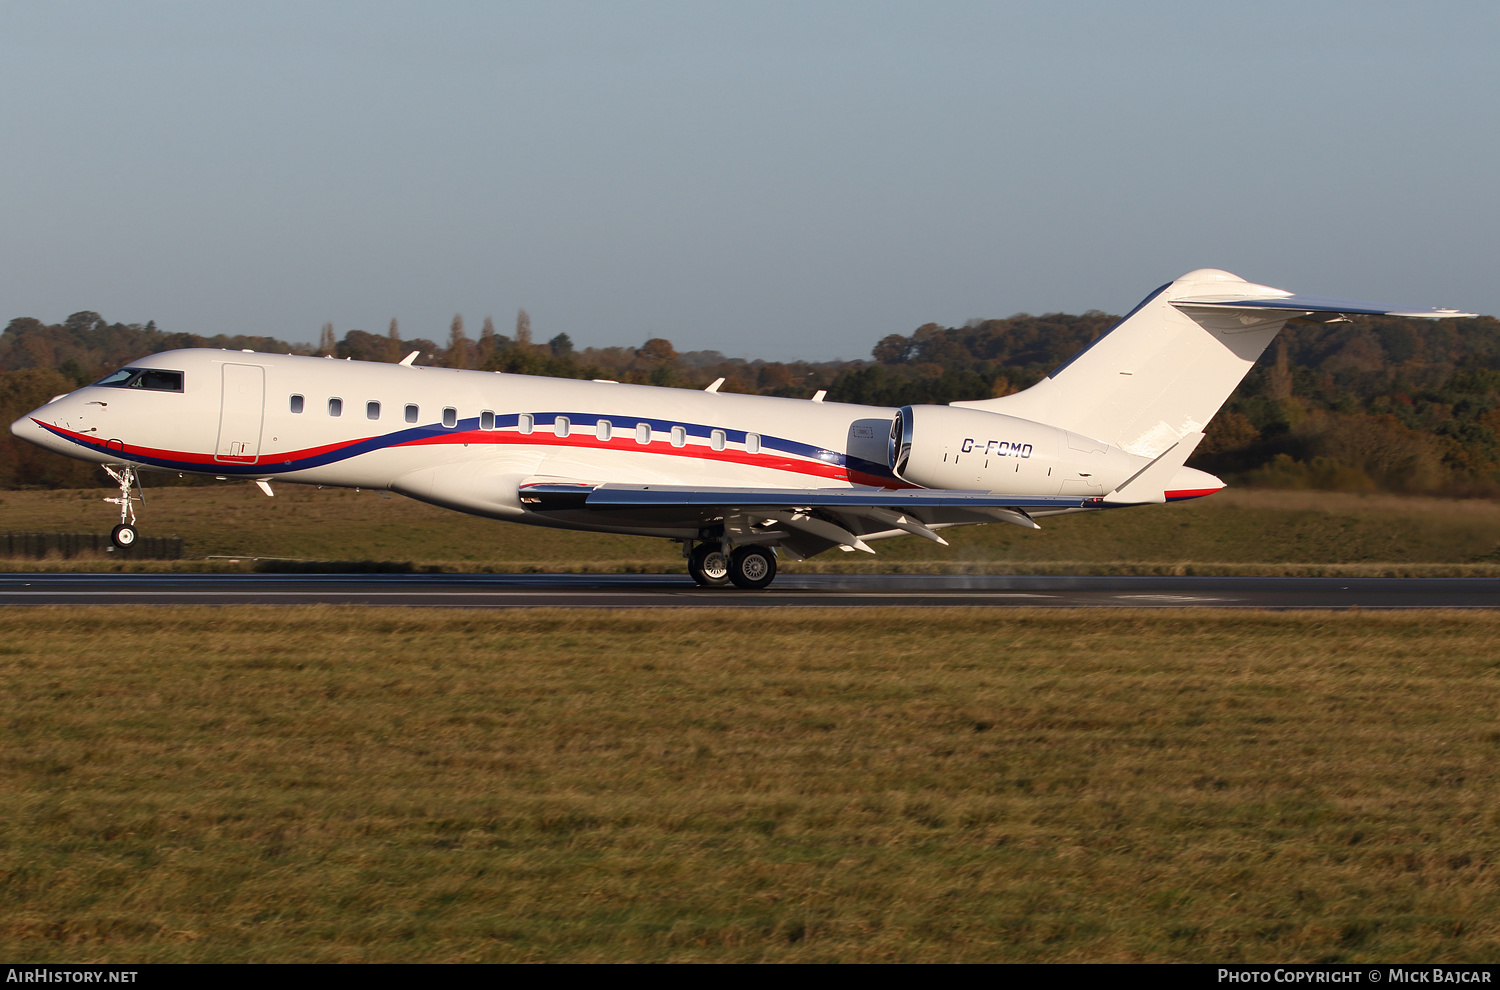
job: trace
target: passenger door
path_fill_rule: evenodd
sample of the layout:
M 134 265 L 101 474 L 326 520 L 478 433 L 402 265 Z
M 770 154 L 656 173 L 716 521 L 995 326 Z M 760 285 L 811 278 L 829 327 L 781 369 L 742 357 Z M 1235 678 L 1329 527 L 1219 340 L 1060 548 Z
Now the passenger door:
M 219 461 L 252 464 L 258 460 L 264 408 L 264 367 L 239 364 L 224 364 L 222 372 L 223 385 L 219 431 L 215 459 Z

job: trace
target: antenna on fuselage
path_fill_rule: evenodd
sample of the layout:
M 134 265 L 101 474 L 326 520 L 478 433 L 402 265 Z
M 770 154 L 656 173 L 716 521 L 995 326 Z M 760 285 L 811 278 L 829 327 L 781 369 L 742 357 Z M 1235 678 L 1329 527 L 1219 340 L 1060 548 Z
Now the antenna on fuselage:
M 419 355 L 419 351 L 414 350 L 399 362 L 400 366 L 414 367 L 413 362 Z

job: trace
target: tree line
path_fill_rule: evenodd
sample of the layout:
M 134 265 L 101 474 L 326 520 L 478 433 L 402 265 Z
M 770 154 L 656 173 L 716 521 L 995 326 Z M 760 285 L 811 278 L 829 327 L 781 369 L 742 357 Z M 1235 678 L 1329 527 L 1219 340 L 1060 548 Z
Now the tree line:
M 1119 318 L 1096 311 L 972 321 L 962 327 L 922 326 L 909 335 L 888 334 L 875 345 L 868 361 L 780 362 L 727 357 L 718 351 L 677 352 L 668 339 L 652 337 L 640 345 L 577 349 L 567 333 L 534 340 L 530 317 L 523 309 L 505 334 L 487 317 L 476 333 L 456 314 L 443 341 L 404 336 L 396 319 L 380 334 L 351 328 L 340 336 L 326 323 L 316 347 L 260 336 L 166 333 L 154 325 L 110 323 L 93 311 L 76 313 L 58 325 L 29 318 L 12 319 L 0 336 L 0 422 L 7 423 L 56 394 L 77 388 L 146 354 L 186 347 L 215 347 L 395 362 L 416 350 L 422 364 L 699 389 L 723 377 L 722 391 L 806 398 L 826 389 L 829 400 L 888 406 L 987 398 L 1027 388 L 1111 327 Z M 1214 419 L 1192 463 L 1236 483 L 1278 487 L 1402 492 L 1491 497 L 1500 495 L 1500 322 L 1492 317 L 1437 322 L 1361 316 L 1349 323 L 1288 326 Z M 100 483 L 97 469 L 24 444 L 7 434 L 0 438 L 0 486 L 86 487 Z

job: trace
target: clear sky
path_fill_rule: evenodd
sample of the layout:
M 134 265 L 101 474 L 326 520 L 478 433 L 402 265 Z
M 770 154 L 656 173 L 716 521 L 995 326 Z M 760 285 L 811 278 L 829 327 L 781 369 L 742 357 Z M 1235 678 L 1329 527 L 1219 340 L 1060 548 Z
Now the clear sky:
M 405 335 L 443 339 L 455 311 L 475 330 L 488 314 L 505 333 L 525 306 L 540 340 L 565 331 L 580 345 L 638 344 L 650 336 L 746 358 L 863 358 L 883 334 L 1025 311 L 1126 311 L 1154 287 L 1194 267 L 1213 267 L 1300 292 L 1497 313 L 1500 3 L 1480 2 L 886 2 L 859 0 L 632 2 L 30 2 L 0 1 L 0 320 L 26 315 L 52 322 L 80 309 L 173 331 L 247 333 L 314 341 L 321 323 L 380 332 L 396 316 Z

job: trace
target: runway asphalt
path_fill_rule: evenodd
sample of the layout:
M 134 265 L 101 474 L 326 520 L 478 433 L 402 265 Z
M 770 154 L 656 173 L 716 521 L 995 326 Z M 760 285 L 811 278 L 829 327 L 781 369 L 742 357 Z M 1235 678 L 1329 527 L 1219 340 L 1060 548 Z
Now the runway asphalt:
M 485 608 L 506 607 L 839 607 L 920 606 L 1172 608 L 1176 607 L 1302 609 L 1500 608 L 1500 578 L 1091 577 L 1087 576 L 842 575 L 782 575 L 768 591 L 702 590 L 682 575 L 388 575 L 62 574 L 10 574 L 0 578 L 0 605 L 289 605 L 334 604 L 376 606 Z

